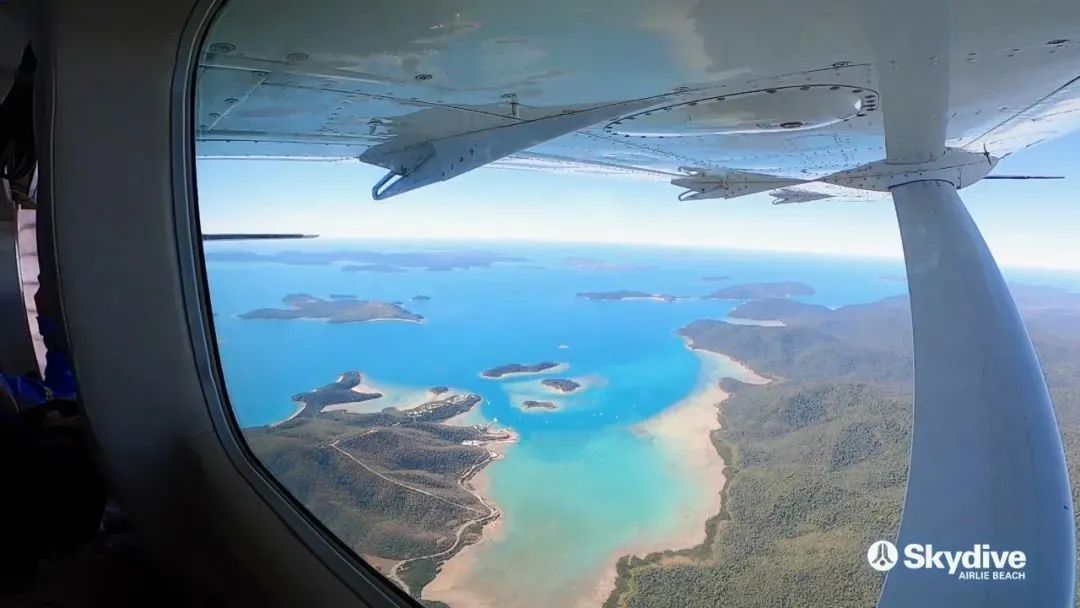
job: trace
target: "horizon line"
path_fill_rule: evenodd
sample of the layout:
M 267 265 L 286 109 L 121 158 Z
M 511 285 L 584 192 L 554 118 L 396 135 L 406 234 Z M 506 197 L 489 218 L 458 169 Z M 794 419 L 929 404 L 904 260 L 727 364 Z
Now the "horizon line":
M 508 244 L 611 246 L 621 246 L 666 249 L 688 249 L 727 252 L 767 254 L 810 255 L 825 257 L 851 258 L 876 261 L 904 263 L 903 254 L 893 255 L 857 252 L 826 251 L 798 249 L 764 249 L 694 243 L 663 243 L 632 241 L 595 241 L 551 239 L 502 239 L 495 237 L 455 236 L 425 236 L 347 235 L 321 234 L 310 241 L 343 240 L 356 240 L 398 242 L 446 241 L 459 243 L 478 242 Z M 1080 266 L 1069 267 L 1024 263 L 1004 262 L 998 261 L 998 265 L 1003 268 L 1067 272 L 1080 273 Z

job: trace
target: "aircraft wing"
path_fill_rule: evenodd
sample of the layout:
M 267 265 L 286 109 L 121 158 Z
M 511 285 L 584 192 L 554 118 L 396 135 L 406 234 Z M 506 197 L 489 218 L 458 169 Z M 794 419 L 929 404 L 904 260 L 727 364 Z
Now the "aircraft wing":
M 465 0 L 452 8 L 433 0 L 410 3 L 407 16 L 397 3 L 326 0 L 317 9 L 276 0 L 231 6 L 214 27 L 200 63 L 196 119 L 200 157 L 369 159 L 374 152 L 399 176 L 423 165 L 433 175 L 397 189 L 418 187 L 485 165 L 660 179 L 679 178 L 684 167 L 713 172 L 738 170 L 809 181 L 878 160 L 885 156 L 879 92 L 882 73 L 903 61 L 868 42 L 863 24 L 872 17 L 878 3 L 833 0 L 823 3 L 712 3 L 633 0 L 614 10 L 604 2 L 551 3 L 541 11 L 516 10 L 490 0 Z M 947 146 L 999 157 L 1080 127 L 1080 44 L 1067 38 L 1080 20 L 1080 3 L 1046 2 L 1036 10 L 1017 2 L 961 0 L 952 3 L 953 22 L 946 56 L 918 57 L 919 62 L 946 63 L 950 74 Z M 477 150 L 496 144 L 502 149 L 468 165 L 467 147 Z

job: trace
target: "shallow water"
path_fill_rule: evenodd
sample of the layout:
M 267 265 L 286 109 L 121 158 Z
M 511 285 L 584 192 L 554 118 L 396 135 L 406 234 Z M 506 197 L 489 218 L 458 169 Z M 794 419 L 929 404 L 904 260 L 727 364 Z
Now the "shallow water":
M 516 429 L 521 440 L 487 470 L 490 497 L 505 512 L 498 537 L 476 548 L 472 580 L 481 582 L 495 603 L 508 606 L 556 606 L 587 588 L 610 563 L 612 552 L 642 538 L 661 537 L 677 524 L 675 515 L 716 488 L 703 488 L 658 445 L 632 427 L 679 401 L 693 390 L 702 372 L 700 359 L 687 349 L 674 330 L 698 318 L 723 318 L 735 303 L 719 300 L 593 302 L 576 296 L 576 292 L 624 289 L 696 297 L 735 283 L 792 280 L 811 284 L 818 292 L 801 300 L 835 307 L 905 293 L 900 262 L 803 256 L 646 248 L 484 244 L 475 246 L 522 257 L 527 261 L 448 271 L 411 270 L 395 274 L 343 272 L 339 266 L 213 261 L 208 264 L 217 335 L 231 403 L 243 426 L 269 425 L 294 413 L 290 396 L 333 381 L 342 370 L 362 370 L 375 384 L 416 389 L 444 385 L 479 393 L 485 400 L 474 415 Z M 242 320 L 236 316 L 255 308 L 280 306 L 281 297 L 298 291 L 313 295 L 350 294 L 366 299 L 397 301 L 427 319 L 424 323 L 331 324 L 304 320 Z M 546 359 L 570 365 L 555 377 L 588 378 L 588 389 L 564 396 L 539 388 L 538 380 L 552 374 L 492 380 L 479 377 L 482 370 L 508 362 L 533 363 Z M 209 251 L 341 250 L 407 251 L 449 247 L 445 244 L 318 241 L 297 243 L 213 244 Z M 559 410 L 523 411 L 517 404 L 524 398 L 557 401 Z M 565 259 L 584 257 L 616 263 L 614 267 L 586 268 L 566 264 Z M 702 281 L 706 275 L 728 275 L 726 282 Z M 421 293 L 430 301 L 410 300 Z

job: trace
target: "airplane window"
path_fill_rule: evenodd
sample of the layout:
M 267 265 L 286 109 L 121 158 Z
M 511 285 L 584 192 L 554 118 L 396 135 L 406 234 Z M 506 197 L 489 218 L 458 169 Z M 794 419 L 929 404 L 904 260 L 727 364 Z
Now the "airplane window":
M 232 0 L 212 27 L 201 53 L 195 109 L 198 196 L 215 336 L 229 401 L 250 449 L 270 473 L 365 562 L 426 606 L 474 607 L 869 606 L 878 601 L 886 570 L 908 568 L 897 541 L 911 461 L 913 485 L 920 459 L 911 453 L 917 355 L 925 356 L 917 325 L 934 315 L 909 305 L 938 285 L 964 285 L 971 275 L 929 275 L 912 262 L 935 243 L 919 244 L 904 204 L 907 175 L 851 174 L 900 149 L 880 120 L 879 97 L 889 87 L 863 57 L 847 61 L 760 50 L 753 63 L 728 65 L 692 21 L 717 17 L 645 2 L 631 18 L 552 7 L 533 15 L 470 1 L 467 10 L 323 1 L 310 4 Z M 1080 252 L 1071 230 L 1080 219 L 1066 182 L 1030 178 L 1080 176 L 1073 164 L 1080 137 L 1067 137 L 1024 151 L 1034 136 L 1004 111 L 990 121 L 1001 130 L 988 147 L 965 143 L 986 117 L 957 117 L 942 138 L 950 183 L 941 200 L 970 211 L 1002 269 L 1043 368 L 1069 461 L 1080 462 Z M 998 538 L 925 538 L 948 550 L 1040 551 L 1021 534 L 1002 547 Z M 1027 92 L 989 87 L 996 107 L 1044 98 L 1044 83 L 1025 71 Z M 1004 60 L 992 78 L 955 49 L 954 79 L 983 83 L 1015 73 Z M 1021 585 L 1042 571 L 1002 565 L 971 585 Z M 1051 77 L 1079 48 L 1066 40 L 1032 61 Z M 983 315 L 975 297 L 949 320 Z M 1006 57 L 1013 43 L 1002 42 L 986 55 Z M 957 453 L 994 453 L 972 442 Z M 584 27 L 590 18 L 606 19 L 610 29 Z M 963 376 L 968 388 L 990 376 Z

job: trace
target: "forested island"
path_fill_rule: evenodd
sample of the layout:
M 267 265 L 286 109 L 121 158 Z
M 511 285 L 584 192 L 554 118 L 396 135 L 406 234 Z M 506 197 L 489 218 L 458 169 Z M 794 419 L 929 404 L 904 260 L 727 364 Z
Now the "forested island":
M 483 371 L 481 375 L 486 378 L 493 379 L 498 379 L 506 376 L 515 375 L 539 373 L 557 368 L 561 365 L 556 362 L 546 361 L 533 364 L 527 364 L 513 363 L 497 366 Z
M 320 387 L 312 391 L 297 394 L 292 397 L 293 401 L 301 404 L 301 408 L 294 416 L 312 416 L 321 412 L 323 408 L 329 406 L 364 402 L 381 398 L 383 394 L 375 390 L 367 390 L 363 383 L 363 374 L 357 371 L 347 371 L 340 376 L 337 381 Z
M 295 397 L 308 405 L 301 414 L 274 426 L 245 429 L 245 436 L 253 452 L 289 491 L 351 548 L 417 597 L 440 565 L 465 546 L 479 539 L 483 527 L 501 514 L 468 484 L 470 478 L 499 455 L 489 446 L 514 441 L 513 432 L 482 426 L 456 426 L 446 421 L 469 410 L 481 400 L 479 395 L 444 390 L 428 401 L 407 409 L 386 408 L 377 413 L 320 412 L 321 407 L 350 402 L 357 398 L 349 394 L 363 379 L 361 372 L 346 372 L 335 382 Z
M 798 318 L 804 320 L 822 319 L 831 313 L 831 309 L 822 305 L 808 304 L 785 298 L 767 298 L 748 301 L 738 306 L 728 313 L 728 317 L 755 320 L 766 321 Z
M 523 409 L 549 409 L 553 410 L 559 408 L 554 402 L 550 401 L 526 400 L 522 404 Z
M 747 303 L 741 313 L 749 318 L 764 316 L 784 321 L 781 327 L 735 325 L 713 320 L 696 321 L 678 331 L 693 347 L 723 353 L 775 380 L 761 387 L 725 379 L 720 386 L 732 396 L 724 402 L 713 443 L 727 463 L 724 507 L 708 525 L 706 542 L 693 549 L 620 559 L 618 582 L 604 608 L 810 606 L 874 606 L 882 577 L 864 564 L 865 547 L 898 526 L 906 480 L 912 409 L 913 357 L 908 299 L 904 296 L 835 309 L 758 299 Z M 1080 479 L 1080 296 L 1052 288 L 1012 284 L 1012 290 L 1040 358 L 1061 427 L 1072 479 Z
M 812 295 L 816 292 L 812 287 L 803 283 L 791 281 L 777 282 L 753 283 L 735 285 L 722 288 L 704 297 L 718 299 L 741 299 L 774 298 L 785 298 L 791 296 L 805 296 Z
M 573 380 L 562 378 L 547 378 L 540 381 L 542 385 L 553 389 L 563 393 L 570 393 L 575 391 L 582 386 L 580 383 Z
M 359 299 L 341 294 L 331 299 L 324 299 L 302 293 L 286 295 L 282 301 L 288 308 L 265 308 L 253 310 L 239 316 L 243 319 L 317 319 L 335 323 L 344 323 L 389 320 L 416 322 L 422 322 L 424 318 L 420 315 L 407 310 L 401 304 Z

